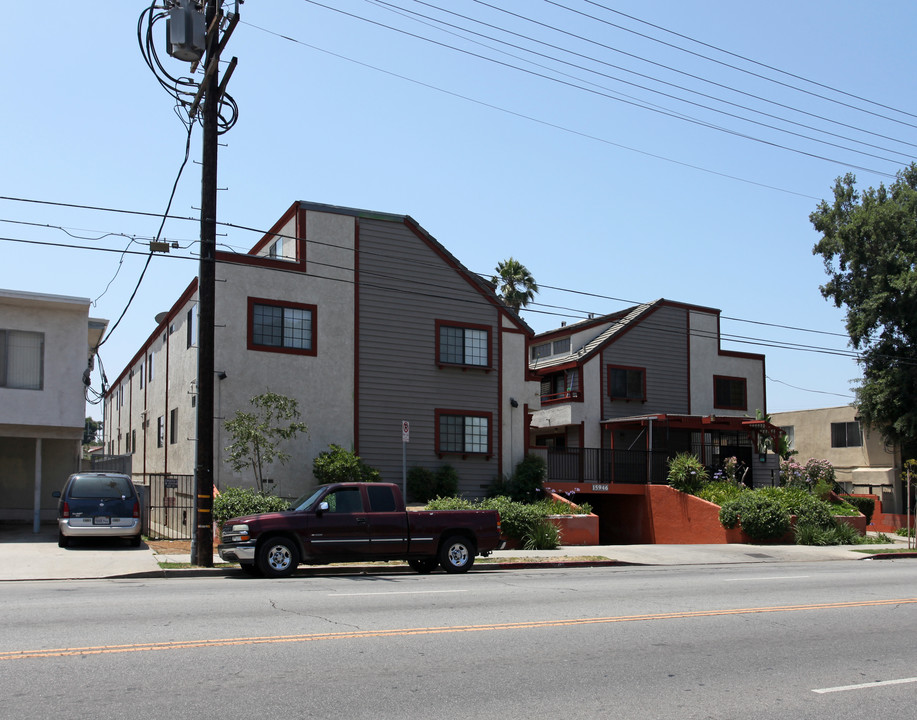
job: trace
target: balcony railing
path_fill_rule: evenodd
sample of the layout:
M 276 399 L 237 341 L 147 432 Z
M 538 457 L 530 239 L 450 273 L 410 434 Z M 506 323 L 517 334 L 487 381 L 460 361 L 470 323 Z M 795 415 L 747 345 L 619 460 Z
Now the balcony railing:
M 556 393 L 545 394 L 541 395 L 541 405 L 577 399 L 580 397 L 580 391 L 571 390 L 569 391 L 564 391 Z
M 667 480 L 667 461 L 670 454 L 666 451 L 618 450 L 587 448 L 548 448 L 546 453 L 547 467 L 547 480 L 557 482 L 592 483 L 665 484 Z

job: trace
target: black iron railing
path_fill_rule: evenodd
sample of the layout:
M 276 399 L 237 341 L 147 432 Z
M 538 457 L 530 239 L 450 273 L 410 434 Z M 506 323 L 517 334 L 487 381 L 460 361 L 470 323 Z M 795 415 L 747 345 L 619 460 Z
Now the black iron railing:
M 654 484 L 665 484 L 667 480 L 667 461 L 670 454 L 666 451 L 618 450 L 587 448 L 548 448 L 546 457 L 548 469 L 547 476 L 548 481 L 560 482 Z

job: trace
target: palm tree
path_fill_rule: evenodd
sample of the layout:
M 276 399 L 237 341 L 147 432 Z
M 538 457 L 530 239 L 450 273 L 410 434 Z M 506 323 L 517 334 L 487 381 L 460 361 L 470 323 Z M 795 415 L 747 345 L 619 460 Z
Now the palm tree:
M 516 312 L 533 300 L 535 295 L 539 290 L 538 286 L 528 269 L 518 261 L 511 257 L 507 260 L 499 263 L 496 268 L 497 275 L 493 276 L 491 281 L 496 287 L 504 302 Z

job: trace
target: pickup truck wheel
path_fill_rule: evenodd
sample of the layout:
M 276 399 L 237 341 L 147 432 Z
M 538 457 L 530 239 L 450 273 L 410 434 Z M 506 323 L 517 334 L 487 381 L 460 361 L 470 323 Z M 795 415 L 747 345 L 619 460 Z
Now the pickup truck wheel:
M 260 546 L 257 555 L 257 565 L 263 575 L 269 578 L 281 578 L 290 576 L 299 564 L 299 551 L 294 542 L 285 538 L 270 538 Z
M 420 559 L 414 559 L 408 561 L 409 566 L 418 573 L 423 574 L 428 574 L 439 565 L 439 560 L 436 558 L 424 558 Z
M 454 536 L 447 539 L 441 546 L 439 560 L 441 567 L 448 573 L 460 573 L 467 572 L 473 564 L 476 552 L 474 546 L 467 538 L 460 536 Z

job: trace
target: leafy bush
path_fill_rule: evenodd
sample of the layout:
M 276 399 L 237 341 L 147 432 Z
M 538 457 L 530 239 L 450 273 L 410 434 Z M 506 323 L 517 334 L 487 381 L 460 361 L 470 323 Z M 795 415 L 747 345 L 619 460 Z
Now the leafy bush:
M 592 507 L 589 503 L 575 504 L 567 503 L 562 500 L 553 498 L 545 498 L 536 504 L 543 507 L 546 515 L 587 515 L 592 513 Z
M 517 465 L 511 477 L 496 482 L 493 487 L 495 495 L 505 495 L 518 502 L 533 502 L 541 496 L 543 491 L 542 486 L 547 476 L 547 469 L 546 462 L 540 456 L 533 454 L 528 454 Z
M 346 482 L 369 482 L 380 481 L 381 476 L 378 471 L 364 463 L 355 453 L 332 443 L 329 450 L 321 452 L 313 461 L 313 472 L 316 479 L 320 484 Z
M 907 527 L 902 527 L 895 530 L 896 535 L 907 537 L 907 536 L 914 537 L 915 535 L 915 527 L 911 527 L 909 533 Z
M 742 494 L 748 492 L 752 491 L 746 487 L 729 481 L 721 481 L 714 480 L 707 483 L 696 493 L 698 497 L 707 501 L 721 506 L 737 498 Z
M 443 497 L 432 500 L 426 504 L 426 510 L 453 510 L 482 509 L 497 510 L 500 514 L 503 534 L 510 538 L 524 542 L 526 535 L 535 532 L 535 528 L 549 513 L 541 504 L 528 504 L 514 501 L 507 496 L 497 496 L 473 502 L 462 498 L 452 497 Z
M 408 496 L 412 499 L 418 502 L 427 502 L 432 499 L 439 496 L 434 490 L 435 477 L 433 471 L 424 467 L 415 466 L 409 469 L 407 473 L 406 480 Z
M 824 546 L 833 545 L 852 545 L 873 542 L 872 538 L 868 540 L 859 534 L 858 530 L 847 523 L 839 522 L 835 520 L 830 528 L 822 528 L 809 524 L 797 524 L 794 532 L 796 544 Z M 884 542 L 880 538 L 877 542 Z
M 867 525 L 871 524 L 875 509 L 875 499 L 873 498 L 858 496 L 851 496 L 843 496 L 843 500 L 858 510 L 858 512 L 865 516 Z
M 282 498 L 252 489 L 227 488 L 213 498 L 213 517 L 218 527 L 222 527 L 223 523 L 230 518 L 260 513 L 287 510 L 290 503 Z
M 743 531 L 752 539 L 759 541 L 779 538 L 790 530 L 790 515 L 781 505 L 779 501 L 760 491 L 744 493 L 721 507 L 719 515 L 721 524 L 727 528 L 734 528 L 739 522 Z
M 407 474 L 407 488 L 410 497 L 419 502 L 427 502 L 433 498 L 454 496 L 457 490 L 459 478 L 457 472 L 450 465 L 443 465 L 434 473 L 431 469 L 420 467 L 412 467 Z
M 827 499 L 831 491 L 836 490 L 836 476 L 834 468 L 829 461 L 810 458 L 804 466 L 791 460 L 781 460 L 780 465 L 780 481 L 782 485 L 790 487 L 804 487 L 821 499 Z
M 547 519 L 543 519 L 527 532 L 522 539 L 524 549 L 529 550 L 546 550 L 555 549 L 560 546 L 561 538 L 561 534 L 559 528 Z
M 819 499 L 815 495 L 800 487 L 789 487 L 785 488 L 768 488 L 758 491 L 775 499 L 791 515 L 797 515 L 797 525 L 810 525 L 827 530 L 833 528 L 835 524 L 833 508 L 830 504 Z
M 707 473 L 705 467 L 695 455 L 688 453 L 680 453 L 668 460 L 669 469 L 668 478 L 668 484 L 675 489 L 685 493 L 696 494 L 707 481 Z

